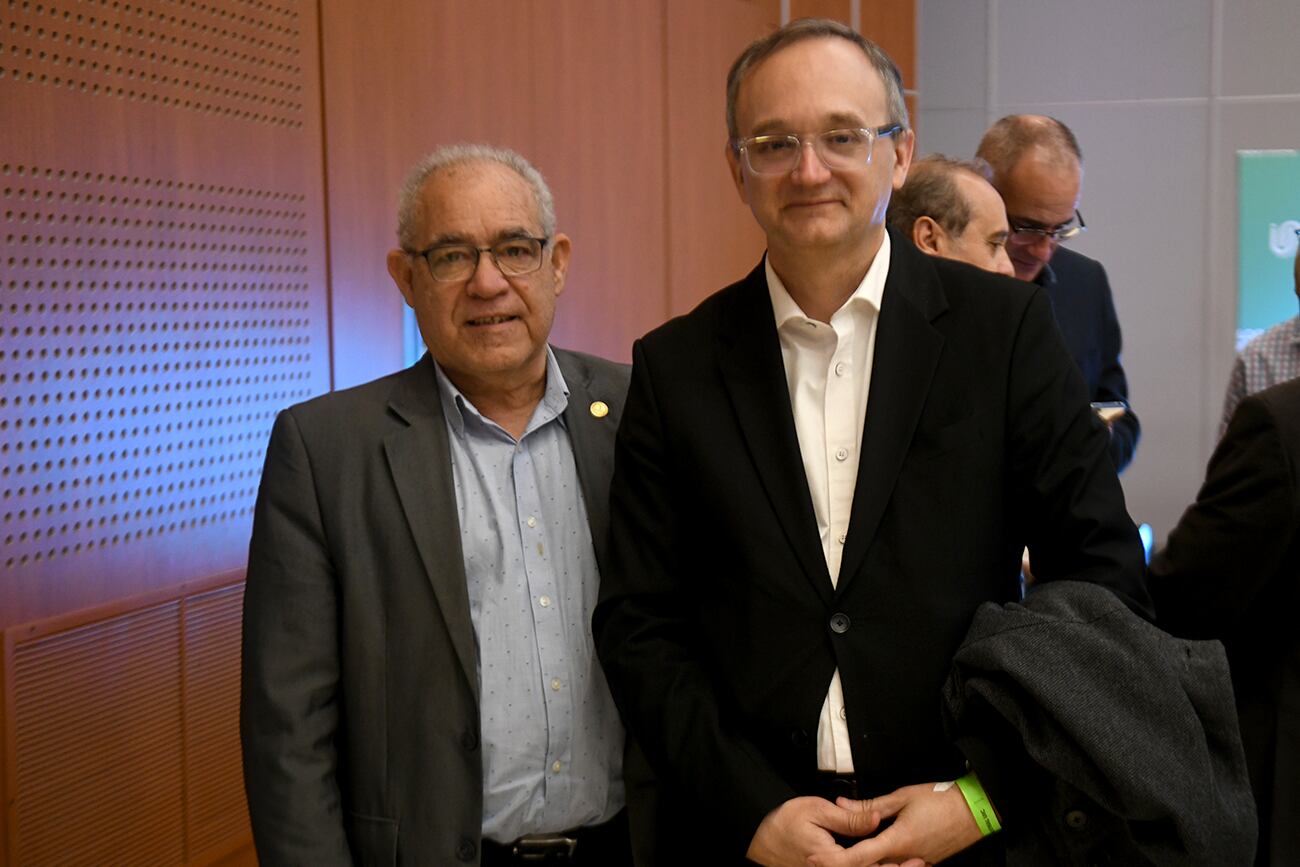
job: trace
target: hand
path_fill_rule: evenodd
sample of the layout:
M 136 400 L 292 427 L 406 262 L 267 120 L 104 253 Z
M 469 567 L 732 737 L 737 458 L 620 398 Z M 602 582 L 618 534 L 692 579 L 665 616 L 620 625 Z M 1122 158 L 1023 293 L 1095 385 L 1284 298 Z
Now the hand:
M 934 864 L 974 844 L 982 835 L 960 790 L 955 786 L 937 793 L 932 784 L 907 786 L 887 795 L 865 801 L 837 800 L 837 806 L 867 815 L 873 828 L 884 818 L 894 817 L 894 823 L 883 831 L 846 849 L 817 851 L 806 861 L 811 867 L 863 867 L 882 863 L 905 862 L 904 867 L 922 864 Z
M 759 825 L 747 851 L 747 858 L 768 867 L 806 867 L 811 854 L 826 851 L 844 851 L 832 834 L 862 838 L 876 830 L 881 817 L 873 808 L 860 806 L 871 802 L 844 801 L 848 806 L 838 805 L 819 797 L 797 797 L 785 802 L 770 812 Z

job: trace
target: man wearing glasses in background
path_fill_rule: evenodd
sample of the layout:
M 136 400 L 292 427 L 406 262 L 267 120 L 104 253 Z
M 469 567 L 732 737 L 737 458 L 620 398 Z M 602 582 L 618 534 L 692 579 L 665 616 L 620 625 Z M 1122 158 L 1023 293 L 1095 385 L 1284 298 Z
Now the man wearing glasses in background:
M 747 47 L 727 76 L 728 164 L 740 195 L 767 237 L 767 255 L 749 275 L 638 341 L 611 486 L 611 556 L 594 622 L 598 649 L 625 720 L 657 775 L 659 864 L 672 864 L 860 865 L 934 863 L 974 846 L 952 863 L 998 863 L 998 809 L 1015 825 L 1012 755 L 944 731 L 940 696 L 956 650 L 980 604 L 1018 599 L 1021 550 L 1028 543 L 1043 583 L 1066 577 L 1102 584 L 1144 607 L 1142 549 L 1081 380 L 1060 340 L 1046 297 L 1037 287 L 920 252 L 883 225 L 890 196 L 906 176 L 914 147 L 897 69 L 879 47 L 836 21 L 804 18 Z
M 1106 272 L 1101 263 L 1060 245 L 1086 230 L 1079 208 L 1083 167 L 1081 151 L 1074 133 L 1057 119 L 1038 115 L 1009 115 L 996 122 L 983 136 L 976 154 L 993 166 L 993 184 L 1004 200 L 1011 231 L 1007 247 L 1017 277 L 1045 288 L 1069 352 L 1082 373 L 1094 403 L 1121 403 L 1124 412 L 1116 417 L 1117 408 L 1102 412 L 1111 430 L 1110 456 L 1121 473 L 1133 459 L 1140 433 L 1139 420 L 1128 405 L 1128 386 L 1120 360 L 1121 333 Z
M 408 175 L 399 203 L 399 247 L 388 254 L 388 271 L 416 317 L 429 353 L 413 367 L 368 384 L 317 398 L 281 412 L 272 434 L 256 508 L 245 597 L 241 726 L 246 786 L 257 853 L 263 865 L 467 864 L 497 867 L 534 862 L 621 867 L 631 864 L 622 776 L 623 730 L 594 652 L 588 627 L 604 562 L 613 441 L 629 377 L 625 366 L 548 346 L 547 341 L 569 263 L 570 240 L 556 231 L 553 200 L 539 172 L 513 151 L 472 145 L 446 148 L 427 157 Z

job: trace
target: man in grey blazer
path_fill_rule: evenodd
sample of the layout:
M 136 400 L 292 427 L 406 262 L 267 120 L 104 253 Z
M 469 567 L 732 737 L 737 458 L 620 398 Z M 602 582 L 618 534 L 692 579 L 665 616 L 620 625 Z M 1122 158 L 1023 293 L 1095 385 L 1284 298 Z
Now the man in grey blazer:
M 388 253 L 388 270 L 416 317 L 430 353 L 409 370 L 288 408 L 274 425 L 256 508 L 245 597 L 241 726 L 246 787 L 258 855 L 262 864 L 515 864 L 537 855 L 577 864 L 630 864 L 622 775 L 623 731 L 592 647 L 589 623 L 604 553 L 613 441 L 628 381 L 627 367 L 546 344 L 569 261 L 570 240 L 556 231 L 552 199 L 539 173 L 514 152 L 482 146 L 458 146 L 433 153 L 411 171 L 399 207 L 399 248 Z

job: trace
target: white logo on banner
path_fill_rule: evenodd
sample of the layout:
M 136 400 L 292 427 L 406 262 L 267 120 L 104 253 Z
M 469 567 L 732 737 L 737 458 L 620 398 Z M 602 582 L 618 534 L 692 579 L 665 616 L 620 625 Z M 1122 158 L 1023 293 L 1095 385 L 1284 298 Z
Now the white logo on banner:
M 1296 234 L 1300 229 L 1300 221 L 1288 220 L 1280 224 L 1270 224 L 1269 231 L 1269 246 L 1272 253 L 1279 258 L 1291 258 L 1296 256 L 1300 238 Z

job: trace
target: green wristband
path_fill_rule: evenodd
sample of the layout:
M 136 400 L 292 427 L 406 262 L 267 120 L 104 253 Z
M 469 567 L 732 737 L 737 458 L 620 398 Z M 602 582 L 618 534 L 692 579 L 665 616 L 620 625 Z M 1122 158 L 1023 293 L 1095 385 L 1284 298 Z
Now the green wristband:
M 973 771 L 955 781 L 984 837 L 1001 830 L 1001 826 L 996 814 L 989 801 L 986 794 L 975 773 Z

